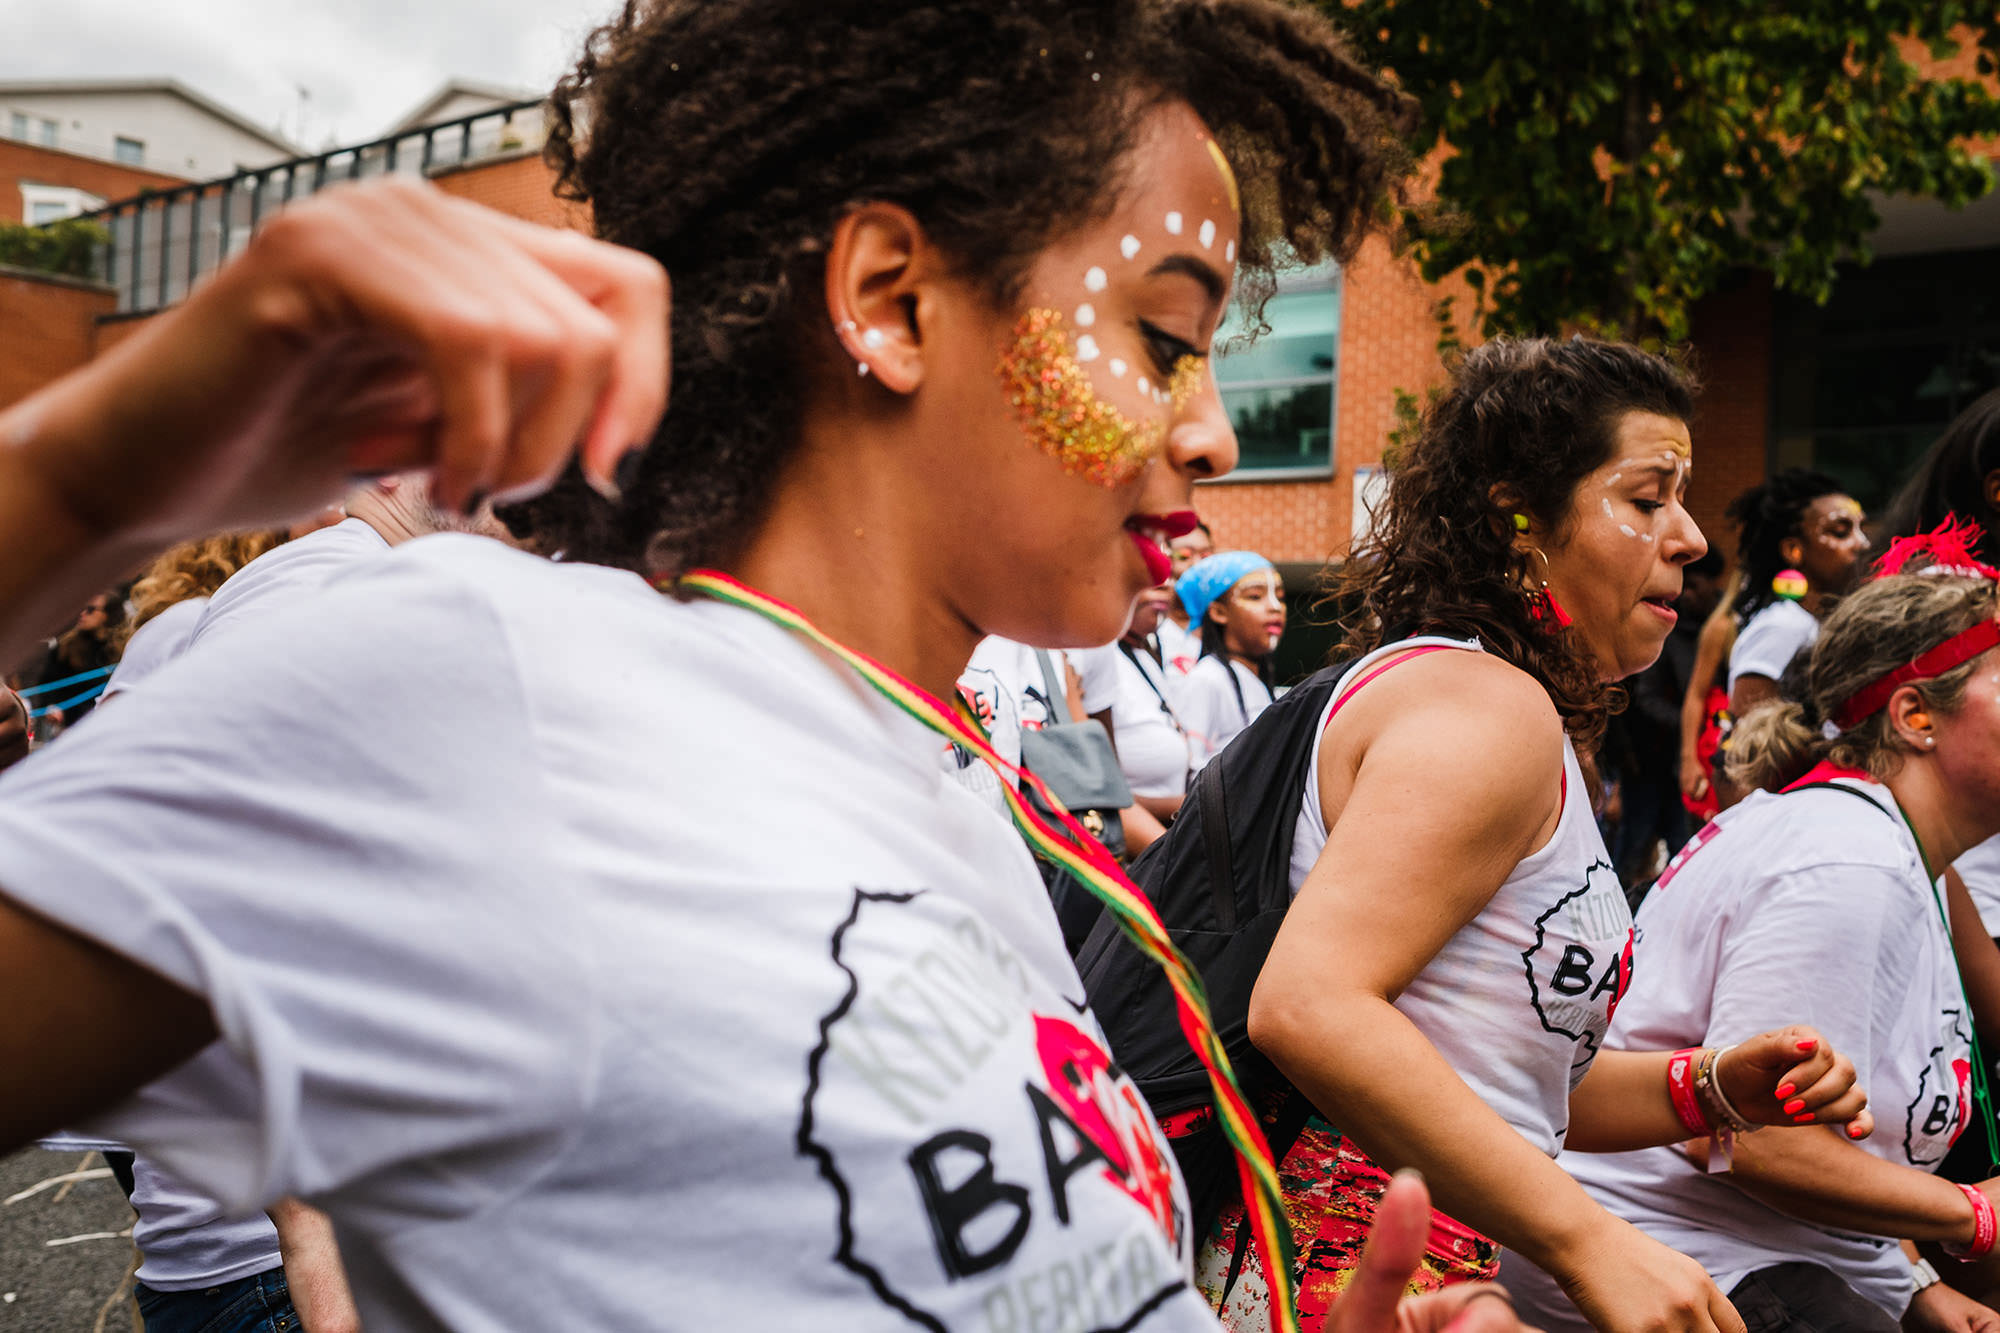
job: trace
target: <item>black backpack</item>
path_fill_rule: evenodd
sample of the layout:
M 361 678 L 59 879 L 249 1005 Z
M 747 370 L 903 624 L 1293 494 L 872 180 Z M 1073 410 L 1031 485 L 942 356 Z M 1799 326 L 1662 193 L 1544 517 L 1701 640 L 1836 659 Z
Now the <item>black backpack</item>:
M 1276 1124 L 1265 1125 L 1275 1159 L 1282 1160 L 1313 1108 L 1247 1039 L 1249 998 L 1291 900 L 1289 864 L 1319 721 L 1346 671 L 1345 666 L 1325 668 L 1279 698 L 1196 775 L 1177 820 L 1131 864 L 1130 877 L 1148 893 L 1173 939 L 1203 980 L 1216 1030 L 1251 1105 L 1262 1110 L 1282 1096 Z M 1077 965 L 1114 1057 L 1162 1119 L 1213 1104 L 1206 1072 L 1182 1035 L 1172 991 L 1159 967 L 1128 941 L 1108 912 L 1100 917 L 1077 953 Z M 1241 1193 L 1232 1149 L 1211 1116 L 1204 1129 L 1169 1138 L 1188 1186 L 1195 1237 L 1206 1237 L 1221 1211 Z

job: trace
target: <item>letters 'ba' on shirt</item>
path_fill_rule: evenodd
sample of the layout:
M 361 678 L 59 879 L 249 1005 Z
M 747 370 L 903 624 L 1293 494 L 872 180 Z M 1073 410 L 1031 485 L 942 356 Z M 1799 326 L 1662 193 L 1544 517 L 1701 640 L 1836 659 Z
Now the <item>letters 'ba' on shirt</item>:
M 1185 1193 L 1147 1107 L 1111 1063 L 1020 837 L 938 768 L 936 736 L 758 616 L 716 603 L 679 604 L 616 570 L 548 563 L 480 538 L 448 534 L 414 541 L 234 630 L 227 653 L 190 652 L 96 722 L 0 778 L 0 886 L 31 909 L 152 966 L 210 1003 L 223 1039 L 81 1130 L 128 1142 L 181 1179 L 240 1210 L 294 1193 L 331 1213 L 370 1330 L 673 1329 L 1213 1329 L 1190 1283 Z
M 1886 789 L 1867 782 L 1846 782 L 1881 807 L 1872 812 L 1852 794 L 1816 788 L 1781 796 L 1758 792 L 1697 835 L 1652 891 L 1639 914 L 1635 984 L 1616 1017 L 1607 1041 L 1620 1049 L 1661 1050 L 1732 1043 L 1791 1023 L 1811 1024 L 1852 1061 L 1877 1117 L 1877 1131 L 1855 1146 L 1888 1161 L 1926 1171 L 1935 1169 L 1969 1117 L 1970 1027 L 1956 979 L 1951 946 L 1916 848 Z M 1608 1209 L 1702 1264 L 1725 1292 L 1754 1270 L 1795 1259 L 1824 1266 L 1895 1317 L 1913 1294 L 1909 1265 L 1895 1241 L 1794 1220 L 1749 1197 L 1722 1175 L 1703 1174 L 1673 1147 L 1617 1155 L 1565 1154 L 1560 1162 Z
M 1475 1093 L 1536 1148 L 1554 1157 L 1568 1128 L 1568 1097 L 1594 1060 L 1632 972 L 1632 919 L 1594 819 L 1574 751 L 1565 739 L 1561 789 L 1563 804 L 1556 830 L 1546 844 L 1520 862 L 1477 916 L 1460 928 L 1394 1002 Z M 1323 719 L 1295 832 L 1291 879 L 1296 894 L 1328 841 L 1316 775 L 1326 727 Z M 1373 664 L 1408 648 L 1434 645 L 1478 652 L 1477 642 L 1425 636 L 1386 645 L 1354 664 L 1347 679 L 1359 681 Z

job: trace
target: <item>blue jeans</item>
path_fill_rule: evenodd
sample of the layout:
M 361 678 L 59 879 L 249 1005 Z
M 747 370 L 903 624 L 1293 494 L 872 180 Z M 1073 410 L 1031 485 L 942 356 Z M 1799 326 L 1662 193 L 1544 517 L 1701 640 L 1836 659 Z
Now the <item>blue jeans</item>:
M 156 1291 L 141 1283 L 136 1285 L 136 1299 L 147 1333 L 296 1333 L 301 1323 L 293 1307 L 282 1267 L 268 1271 L 206 1289 L 165 1292 Z

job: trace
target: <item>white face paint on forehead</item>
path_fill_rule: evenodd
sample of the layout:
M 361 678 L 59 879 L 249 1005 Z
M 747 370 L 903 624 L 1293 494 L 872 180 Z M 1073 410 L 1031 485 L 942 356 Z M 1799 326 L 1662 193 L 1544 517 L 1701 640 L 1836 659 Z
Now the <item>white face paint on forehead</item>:
M 1093 306 L 1088 303 L 1079 305 L 1074 315 L 1074 322 L 1080 327 L 1087 328 L 1093 325 L 1096 319 L 1096 314 Z
M 1216 224 L 1211 220 L 1204 220 L 1200 225 L 1198 233 L 1198 240 L 1204 249 L 1212 248 L 1216 233 Z
M 1167 232 L 1171 235 L 1179 236 L 1182 232 L 1184 225 L 1183 215 L 1177 211 L 1170 211 L 1165 216 L 1164 224 Z
M 1120 245 L 1121 255 L 1128 261 L 1134 258 L 1141 248 L 1141 243 L 1135 235 L 1127 234 L 1122 238 Z
M 1094 293 L 1104 291 L 1108 284 L 1108 278 L 1104 269 L 1098 266 L 1092 265 L 1086 272 L 1084 276 L 1084 285 L 1087 290 Z

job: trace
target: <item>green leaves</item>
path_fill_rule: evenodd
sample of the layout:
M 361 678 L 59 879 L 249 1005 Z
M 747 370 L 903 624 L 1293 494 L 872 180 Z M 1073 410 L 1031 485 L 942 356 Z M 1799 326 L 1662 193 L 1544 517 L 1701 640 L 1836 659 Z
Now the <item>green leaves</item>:
M 98 250 L 109 241 L 108 233 L 98 223 L 77 219 L 66 219 L 40 226 L 0 223 L 0 264 L 77 278 L 96 278 L 98 274 Z
M 1485 334 L 1552 332 L 1578 327 L 1642 338 L 1684 339 L 1691 305 L 1736 267 L 1766 268 L 1786 290 L 1825 300 L 1840 262 L 1862 258 L 1876 221 L 1871 194 L 1920 194 L 1959 206 L 1993 188 L 1992 168 L 1960 146 L 1967 137 L 2000 136 L 2000 101 L 1977 77 L 2000 66 L 2000 20 L 1958 0 L 1794 0 L 1777 11 L 1755 0 L 1529 0 L 1418 7 L 1385 0 L 1318 0 L 1372 63 L 1391 69 L 1423 108 L 1419 152 L 1443 140 L 1455 151 L 1440 170 L 1440 213 L 1413 217 L 1407 232 L 1421 272 L 1432 280 L 1466 269 Z

